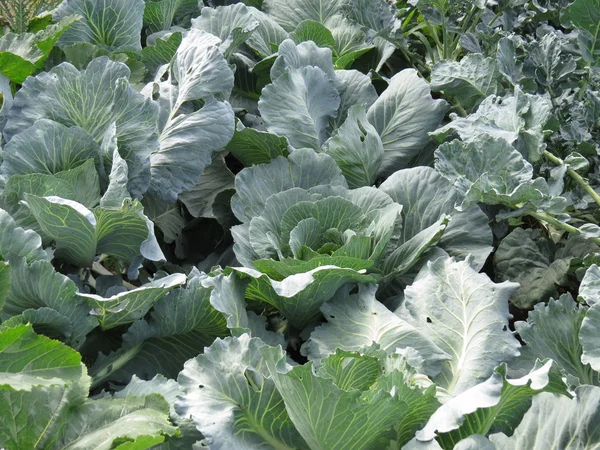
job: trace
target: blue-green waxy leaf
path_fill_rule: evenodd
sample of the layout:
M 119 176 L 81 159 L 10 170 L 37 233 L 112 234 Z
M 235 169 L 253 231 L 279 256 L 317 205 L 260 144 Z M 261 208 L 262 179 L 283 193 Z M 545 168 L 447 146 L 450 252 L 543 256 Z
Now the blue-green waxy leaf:
M 92 309 L 91 314 L 98 317 L 99 322 L 103 329 L 108 329 L 132 322 L 143 317 L 155 303 L 166 295 L 172 289 L 180 285 L 185 283 L 187 277 L 183 274 L 173 274 L 166 277 L 158 279 L 131 291 L 127 291 L 119 293 L 109 298 L 104 298 L 94 294 L 85 294 L 81 293 L 77 294 L 79 298 L 86 300 Z
M 367 121 L 365 105 L 355 105 L 350 108 L 347 118 L 335 135 L 326 142 L 324 146 L 325 152 L 334 158 L 348 182 L 349 188 L 356 188 L 364 186 L 371 186 L 374 182 L 384 154 L 383 144 L 375 128 Z
M 282 398 L 290 418 L 303 438 L 311 449 L 325 450 L 333 448 L 346 449 L 375 449 L 385 447 L 392 436 L 393 428 L 406 414 L 406 403 L 400 398 L 380 388 L 364 391 L 356 390 L 344 390 L 337 386 L 331 378 L 326 378 L 315 374 L 311 362 L 301 366 L 292 367 L 288 365 L 279 348 L 264 346 L 259 351 L 264 359 L 269 374 Z
M 57 256 L 80 267 L 90 267 L 96 254 L 105 254 L 113 256 L 130 264 L 138 254 L 156 261 L 164 258 L 154 235 L 154 225 L 144 216 L 142 205 L 137 201 L 126 201 L 118 208 L 97 207 L 93 212 L 77 202 L 56 197 L 42 197 L 26 194 L 25 200 L 45 235 L 50 237 L 56 242 Z
M 150 192 L 155 196 L 169 203 L 174 203 L 180 193 L 193 188 L 205 167 L 211 163 L 213 152 L 225 147 L 233 135 L 235 126 L 233 110 L 226 101 L 233 87 L 233 74 L 225 58 L 219 49 L 220 39 L 204 31 L 192 29 L 182 41 L 169 69 L 169 81 L 151 84 L 152 89 L 158 88 L 160 93 L 161 121 L 160 149 L 151 156 L 151 178 Z M 190 110 L 185 103 L 201 99 L 205 104 L 198 110 Z
M 518 355 L 520 344 L 508 328 L 508 298 L 518 287 L 517 283 L 504 282 L 500 284 L 493 283 L 485 274 L 479 274 L 465 261 L 457 262 L 450 258 L 439 258 L 424 267 L 413 284 L 406 289 L 400 317 L 419 329 L 427 332 L 433 342 L 453 358 L 443 364 L 442 373 L 435 378 L 440 385 L 455 395 L 468 389 L 489 377 L 500 363 L 509 361 Z
M 271 68 L 270 74 L 271 80 L 275 80 L 285 73 L 286 69 L 298 69 L 309 66 L 314 66 L 320 68 L 332 80 L 337 84 L 332 58 L 332 51 L 327 48 L 322 48 L 311 41 L 295 44 L 293 40 L 287 39 L 280 44 L 277 57 Z
M 141 32 L 143 24 L 143 16 L 145 1 L 139 0 L 67 0 L 56 10 L 54 16 L 58 19 L 75 14 L 81 16 L 82 20 L 75 24 L 63 34 L 59 41 L 59 45 L 64 46 L 81 42 L 88 42 L 112 51 L 119 50 L 141 50 Z
M 377 286 L 361 285 L 358 294 L 349 294 L 343 291 L 338 292 L 332 299 L 321 307 L 322 314 L 327 319 L 327 323 L 316 328 L 311 334 L 310 338 L 303 349 L 307 356 L 317 364 L 326 356 L 335 353 L 336 349 L 342 349 L 348 351 L 357 351 L 370 347 L 373 343 L 378 344 L 380 348 L 390 354 L 395 353 L 397 349 L 404 349 L 409 347 L 415 350 L 425 363 L 421 368 L 426 375 L 435 376 L 441 371 L 441 363 L 450 357 L 431 341 L 429 337 L 388 309 L 376 300 L 375 295 Z
M 179 23 L 179 20 L 188 15 L 197 14 L 199 10 L 199 6 L 197 0 L 147 0 L 145 5 L 143 17 L 144 23 L 151 32 L 157 32 L 163 30 L 168 30 L 174 25 L 184 26 L 184 23 Z
M 524 376 L 519 378 L 510 378 L 506 376 L 506 365 L 499 366 L 490 378 L 450 399 L 434 412 L 425 427 L 417 433 L 417 440 L 430 441 L 437 437 L 438 442 L 442 443 L 443 448 L 453 448 L 457 442 L 473 434 L 485 435 L 489 433 L 502 432 L 510 433 L 519 423 L 531 404 L 533 397 L 542 392 L 550 392 L 567 395 L 566 387 L 562 382 L 555 363 L 550 360 L 545 363 L 537 362 L 534 368 Z
M 538 303 L 528 315 L 527 321 L 519 321 L 515 323 L 515 328 L 521 339 L 527 344 L 521 348 L 521 355 L 514 364 L 514 372 L 522 376 L 534 366 L 536 360 L 553 359 L 569 385 L 598 384 L 598 376 L 587 363 L 582 361 L 583 341 L 579 339 L 583 322 L 586 316 L 586 311 L 582 306 L 575 302 L 569 294 L 563 294 L 558 300 L 551 299 L 548 304 Z
M 433 169 L 425 166 L 398 171 L 391 175 L 379 188 L 393 199 L 396 203 L 403 205 L 402 214 L 402 228 L 399 236 L 392 238 L 392 242 L 396 242 L 401 245 L 438 221 L 442 215 L 450 215 L 450 221 L 436 246 L 444 250 L 451 256 L 463 259 L 469 255 L 473 258 L 471 262 L 478 269 L 482 268 L 492 250 L 492 232 L 488 225 L 488 219 L 486 215 L 477 205 L 462 211 L 458 211 L 453 207 L 460 199 L 459 193 L 441 176 Z
M 1 170 L 4 175 L 9 177 L 15 174 L 53 174 L 71 169 L 83 163 L 89 159 L 94 159 L 99 165 L 101 156 L 99 146 L 88 132 L 78 127 L 69 128 L 57 122 L 46 119 L 40 119 L 24 132 L 17 134 L 4 148 Z
M 432 68 L 431 81 L 432 90 L 437 92 L 442 91 L 447 94 L 454 96 L 465 109 L 469 109 L 475 106 L 488 96 L 498 94 L 501 89 L 500 76 L 495 60 L 479 54 L 472 54 L 464 57 L 460 62 L 450 61 L 440 61 Z
M 24 258 L 28 261 L 45 260 L 50 260 L 49 256 L 43 248 L 40 236 L 32 230 L 26 230 L 17 226 L 13 218 L 4 210 L 0 209 L 0 260 L 8 261 L 14 258 Z
M 270 56 L 278 45 L 288 37 L 288 33 L 270 16 L 252 6 L 247 2 L 248 7 L 242 3 L 231 4 L 214 8 L 203 8 L 200 17 L 192 20 L 192 27 L 209 32 L 217 36 L 224 42 L 234 36 L 238 31 L 242 33 L 252 32 L 246 38 L 246 44 L 260 56 L 264 58 Z
M 561 20 L 566 27 L 576 28 L 579 32 L 578 41 L 583 54 L 584 59 L 589 62 L 598 64 L 600 61 L 600 2 L 597 0 L 576 0 L 561 12 Z
M 263 0 L 263 8 L 267 14 L 280 24 L 286 31 L 290 32 L 294 31 L 299 24 L 306 20 L 313 20 L 325 24 L 327 19 L 339 13 L 342 6 L 350 2 L 347 0 Z
M 101 354 L 90 370 L 94 387 L 108 380 L 127 382 L 133 374 L 143 379 L 150 379 L 159 373 L 175 379 L 186 361 L 202 352 L 205 346 L 209 346 L 214 339 L 228 334 L 226 320 L 223 313 L 212 306 L 213 292 L 212 286 L 205 286 L 207 276 L 193 270 L 188 279 L 187 286 L 172 289 L 163 297 L 155 301 L 149 318 L 142 318 L 133 323 L 123 336 L 124 344 L 122 348 L 105 356 Z M 235 298 L 227 292 L 220 292 L 225 297 L 224 301 L 243 302 L 243 298 Z M 103 306 L 103 301 L 97 301 Z
M 482 134 L 475 140 L 467 142 L 456 140 L 441 145 L 435 152 L 435 169 L 452 184 L 462 197 L 462 203 L 457 207 L 464 208 L 480 202 L 486 203 L 491 205 L 500 204 L 516 207 L 531 204 L 533 208 L 537 209 L 537 203 L 548 198 L 552 207 L 562 212 L 566 206 L 566 200 L 560 197 L 550 198 L 549 189 L 545 179 L 541 178 L 533 179 L 533 168 L 514 147 L 504 139 Z
M 232 209 L 237 218 L 243 222 L 249 222 L 252 218 L 260 215 L 264 210 L 267 200 L 270 196 L 296 187 L 306 189 L 321 185 L 346 186 L 348 185 L 340 169 L 333 158 L 327 155 L 317 153 L 307 149 L 299 149 L 291 153 L 288 158 L 278 157 L 268 164 L 263 164 L 242 170 L 236 177 L 235 183 L 236 187 L 236 194 L 232 199 Z
M 244 334 L 239 337 L 218 339 L 201 355 L 187 362 L 178 378 L 180 388 L 184 393 L 174 406 L 180 416 L 190 417 L 204 436 L 208 438 L 211 448 L 250 450 L 267 446 L 283 450 L 302 449 L 308 448 L 292 423 L 277 387 L 268 370 L 266 361 L 260 350 L 268 346 L 259 339 Z M 284 354 L 281 349 L 270 347 L 277 354 L 276 358 L 283 358 Z
M 396 74 L 390 81 L 390 85 L 368 110 L 367 117 L 379 134 L 383 143 L 384 153 L 383 161 L 379 171 L 379 175 L 386 176 L 401 168 L 405 168 L 409 161 L 414 157 L 426 146 L 430 139 L 428 133 L 438 127 L 448 108 L 447 103 L 443 100 L 434 100 L 431 96 L 431 91 L 428 83 L 420 77 L 414 69 L 406 69 Z
M 600 387 L 587 385 L 575 389 L 575 397 L 571 399 L 565 396 L 560 396 L 550 393 L 541 393 L 533 398 L 532 406 L 524 416 L 522 420 L 510 438 L 504 433 L 492 434 L 490 439 L 497 450 L 529 449 L 534 450 L 541 450 L 550 448 L 591 449 L 600 447 L 600 430 L 597 425 L 600 418 L 600 410 L 597 405 L 600 400 Z
M 340 94 L 340 105 L 337 117 L 329 121 L 334 129 L 340 127 L 348 117 L 349 110 L 355 105 L 364 105 L 368 110 L 378 97 L 376 90 L 372 83 L 370 77 L 356 70 L 336 70 L 335 73 L 337 88 Z
M 87 334 L 98 325 L 97 319 L 89 314 L 90 309 L 86 302 L 77 297 L 77 287 L 71 279 L 55 271 L 51 263 L 41 260 L 29 263 L 23 258 L 11 260 L 11 288 L 2 312 L 2 320 L 22 314 L 25 310 L 48 308 L 67 318 L 72 325 L 72 335 L 66 342 L 77 349 L 83 343 Z
M 145 98 L 131 87 L 128 81 L 130 71 L 125 64 L 114 62 L 105 57 L 93 59 L 84 71 L 79 71 L 69 63 L 63 63 L 55 67 L 49 72 L 44 72 L 35 77 L 28 78 L 15 97 L 4 132 L 5 139 L 9 141 L 40 119 L 48 119 L 69 127 L 77 126 L 84 129 L 94 137 L 96 143 L 101 144 L 108 130 L 116 122 L 116 137 L 120 156 L 128 162 L 129 172 L 128 189 L 133 196 L 138 197 L 147 190 L 150 180 L 150 155 L 158 149 L 158 135 L 157 130 L 158 106 L 150 100 Z
M 324 71 L 317 67 L 310 66 L 301 68 L 290 68 L 269 85 L 264 88 L 258 105 L 268 131 L 288 138 L 291 145 L 297 148 L 312 148 L 317 150 L 325 140 L 328 121 L 331 117 L 336 117 L 340 101 L 340 97 L 332 81 Z
M 451 115 L 453 121 L 431 134 L 442 142 L 449 134 L 457 134 L 463 140 L 469 142 L 477 142 L 481 135 L 486 135 L 505 140 L 512 145 L 530 162 L 538 161 L 546 148 L 544 129 L 551 116 L 553 107 L 550 99 L 546 97 L 524 93 L 517 87 L 514 94 L 501 99 L 493 95 L 482 101 L 476 112 L 466 117 Z

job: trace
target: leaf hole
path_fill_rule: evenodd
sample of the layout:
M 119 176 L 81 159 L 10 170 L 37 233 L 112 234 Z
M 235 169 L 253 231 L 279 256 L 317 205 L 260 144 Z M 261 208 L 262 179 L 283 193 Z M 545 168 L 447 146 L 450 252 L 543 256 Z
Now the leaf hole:
M 427 317 L 426 320 L 427 323 L 432 323 L 432 321 L 430 317 Z

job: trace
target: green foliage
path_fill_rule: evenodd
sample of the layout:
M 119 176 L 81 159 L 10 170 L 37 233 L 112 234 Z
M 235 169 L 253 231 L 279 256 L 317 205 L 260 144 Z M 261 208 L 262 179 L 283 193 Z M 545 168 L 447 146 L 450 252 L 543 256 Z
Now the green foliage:
M 350 450 L 599 448 L 600 330 L 600 5 L 597 0 L 474 1 L 460 0 L 134 0 L 0 1 L 0 449 L 223 449 Z

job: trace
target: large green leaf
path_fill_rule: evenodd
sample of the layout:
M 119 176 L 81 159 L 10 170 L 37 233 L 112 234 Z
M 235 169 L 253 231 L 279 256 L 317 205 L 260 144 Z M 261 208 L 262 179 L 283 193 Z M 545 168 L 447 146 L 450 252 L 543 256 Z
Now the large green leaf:
M 228 330 L 222 313 L 211 305 L 212 288 L 204 286 L 206 276 L 192 271 L 188 280 L 187 286 L 171 290 L 153 304 L 153 310 L 149 318 L 142 318 L 134 323 L 123 336 L 124 345 L 121 349 L 106 356 L 100 356 L 90 370 L 95 386 L 107 380 L 125 382 L 134 374 L 143 379 L 150 379 L 159 373 L 175 378 L 182 368 L 185 361 L 202 353 L 204 347 L 210 345 L 215 337 L 226 335 Z
M 332 53 L 331 49 L 318 47 L 314 42 L 310 41 L 296 44 L 291 39 L 287 39 L 280 44 L 276 58 L 270 70 L 270 76 L 271 80 L 275 80 L 285 73 L 286 69 L 298 69 L 309 66 L 319 67 L 333 81 L 337 89 L 338 83 L 335 74 L 332 58 Z
M 144 0 L 67 0 L 55 11 L 55 17 L 61 18 L 75 14 L 81 16 L 82 20 L 74 25 L 62 35 L 59 41 L 59 45 L 64 46 L 81 42 L 87 42 L 112 51 L 119 50 L 141 50 L 141 32 L 143 24 Z
M 262 302 L 279 310 L 295 328 L 301 329 L 316 322 L 321 315 L 320 307 L 332 297 L 339 288 L 348 283 L 366 283 L 375 282 L 374 278 L 364 273 L 364 269 L 355 266 L 356 268 L 327 265 L 323 262 L 318 267 L 314 268 L 315 264 L 310 261 L 302 265 L 290 268 L 295 273 L 286 277 L 281 281 L 274 280 L 267 275 L 256 270 L 245 268 L 236 268 L 235 270 L 254 278 L 246 292 L 246 298 Z M 359 261 L 365 266 L 371 266 L 370 262 Z M 358 264 L 357 260 L 352 264 Z
M 597 405 L 600 400 L 600 388 L 593 386 L 583 386 L 575 389 L 575 398 L 570 398 L 549 393 L 542 393 L 534 397 L 532 406 L 525 415 L 519 426 L 515 429 L 514 434 L 510 437 L 502 433 L 492 435 L 490 439 L 498 450 L 509 450 L 520 449 L 543 450 L 550 448 L 560 448 L 578 450 L 590 450 L 600 448 L 600 429 L 597 425 L 600 418 L 600 410 Z
M 178 430 L 169 423 L 169 405 L 158 395 L 114 400 L 109 398 L 98 400 L 88 400 L 89 378 L 77 352 L 61 343 L 34 334 L 30 325 L 18 325 L 0 330 L 0 445 L 8 449 L 40 448 L 49 449 L 68 448 L 108 450 L 124 442 L 130 442 L 133 446 L 127 448 L 145 449 L 164 441 L 166 435 L 174 435 Z
M 177 273 L 153 281 L 133 290 L 119 293 L 108 298 L 93 294 L 78 293 L 76 297 L 86 300 L 91 309 L 90 314 L 98 317 L 101 327 L 105 330 L 133 322 L 141 318 L 151 309 L 154 304 L 168 294 L 170 290 L 180 285 L 185 283 L 186 275 Z
M 398 396 L 389 394 L 385 389 L 379 388 L 362 392 L 358 389 L 344 390 L 337 386 L 332 379 L 316 375 L 310 362 L 302 366 L 289 367 L 280 349 L 264 346 L 259 350 L 265 360 L 265 364 L 282 398 L 290 418 L 310 448 L 314 450 L 339 449 L 372 449 L 385 448 L 392 436 L 393 428 L 408 413 L 405 409 L 408 405 Z M 351 374 L 352 378 L 350 386 L 355 382 L 360 373 L 356 371 Z
M 332 299 L 321 307 L 322 311 L 327 323 L 316 328 L 311 334 L 310 338 L 303 349 L 307 356 L 317 364 L 328 355 L 335 353 L 336 349 L 342 349 L 348 351 L 357 351 L 369 347 L 374 343 L 378 344 L 381 349 L 392 354 L 398 349 L 413 348 L 423 360 L 423 365 L 419 368 L 425 375 L 436 376 L 441 370 L 441 363 L 450 357 L 431 341 L 429 337 L 402 319 L 376 300 L 375 295 L 378 286 L 361 285 L 358 294 L 349 294 L 343 291 L 338 292 Z
M 431 91 L 428 83 L 420 77 L 414 69 L 406 69 L 393 76 L 388 87 L 369 109 L 367 115 L 368 119 L 378 132 L 383 143 L 384 153 L 383 161 L 379 171 L 379 176 L 386 176 L 401 168 L 405 168 L 409 161 L 415 156 L 426 146 L 430 139 L 428 133 L 436 129 L 447 111 L 447 103 L 443 100 L 434 100 L 431 96 Z
M 521 355 L 517 361 L 521 375 L 532 367 L 537 359 L 545 359 L 549 358 L 556 362 L 558 367 L 564 375 L 569 385 L 586 384 L 598 384 L 598 376 L 587 363 L 582 362 L 582 343 L 579 338 L 580 332 L 586 313 L 585 309 L 576 303 L 569 294 L 564 294 L 557 300 L 551 299 L 548 304 L 538 303 L 529 314 L 526 322 L 520 321 L 515 323 L 515 327 L 520 337 L 526 344 L 521 350 Z
M 335 135 L 324 144 L 324 151 L 335 159 L 346 179 L 350 188 L 355 188 L 373 185 L 384 154 L 383 144 L 375 128 L 367 121 L 365 105 L 355 105 L 350 108 L 347 118 Z
M 257 164 L 264 164 L 268 163 L 279 156 L 288 156 L 288 143 L 286 138 L 277 136 L 271 133 L 261 131 L 251 128 L 240 127 L 241 123 L 239 123 L 231 141 L 228 144 L 226 148 L 234 157 L 247 167 Z
M 113 256 L 127 263 L 132 262 L 139 254 L 151 260 L 161 260 L 165 257 L 157 244 L 152 222 L 143 214 L 143 206 L 137 201 L 125 201 L 119 209 L 112 209 L 101 207 L 95 208 L 93 212 L 76 202 L 56 197 L 42 197 L 26 194 L 25 199 L 31 211 L 45 234 L 55 240 L 58 257 L 81 267 L 90 267 L 96 254 L 105 254 Z
M 263 90 L 258 106 L 265 122 L 268 131 L 286 137 L 292 146 L 299 148 L 304 147 L 318 149 L 325 140 L 327 126 L 329 118 L 336 116 L 340 102 L 340 97 L 333 82 L 324 71 L 317 67 L 308 66 L 306 67 L 289 69 L 267 86 Z
M 11 261 L 11 289 L 2 312 L 2 320 L 21 314 L 28 310 L 37 310 L 41 308 L 48 308 L 54 310 L 62 316 L 67 318 L 72 325 L 72 334 L 66 342 L 76 348 L 82 345 L 87 334 L 98 325 L 97 319 L 89 314 L 90 308 L 84 300 L 77 297 L 77 287 L 71 279 L 55 271 L 51 263 L 41 260 L 29 264 L 22 258 Z
M 489 433 L 500 432 L 510 433 L 519 423 L 524 415 L 531 405 L 531 399 L 536 395 L 542 392 L 553 392 L 568 395 L 558 372 L 553 366 L 553 362 L 549 361 L 544 364 L 537 364 L 531 372 L 519 379 L 510 379 L 506 377 L 506 366 L 500 366 L 489 379 L 471 388 L 452 398 L 445 403 L 433 414 L 424 428 L 417 433 L 417 438 L 424 441 L 430 441 L 437 437 L 443 448 L 453 449 L 459 441 L 473 434 L 477 434 L 485 436 Z
M 496 366 L 503 362 L 507 362 L 518 356 L 520 344 L 508 328 L 508 298 L 518 288 L 518 284 L 507 282 L 495 284 L 484 274 L 479 274 L 469 266 L 468 261 L 457 262 L 450 258 L 439 258 L 422 269 L 416 281 L 405 290 L 405 298 L 400 316 L 415 327 L 428 333 L 433 342 L 437 344 L 441 350 L 450 355 L 453 359 L 443 364 L 442 372 L 436 379 L 441 386 L 456 395 L 486 379 L 492 374 Z
M 46 119 L 40 119 L 25 132 L 17 134 L 6 146 L 3 154 L 2 173 L 6 175 L 39 173 L 44 174 L 53 174 L 75 168 L 89 159 L 94 159 L 98 164 L 101 159 L 101 151 L 99 146 L 88 132 L 78 127 L 67 127 L 57 122 Z
M 236 193 L 232 199 L 232 209 L 238 219 L 244 222 L 248 222 L 254 217 L 258 216 L 263 212 L 268 199 L 271 195 L 297 187 L 305 190 L 318 185 L 347 186 L 346 180 L 334 159 L 327 155 L 319 154 L 307 149 L 300 149 L 292 152 L 288 158 L 278 157 L 268 164 L 262 164 L 242 170 L 235 178 Z
M 40 197 L 57 196 L 80 203 L 87 208 L 92 208 L 98 205 L 100 198 L 100 182 L 95 162 L 91 159 L 75 168 L 53 174 L 44 174 L 34 173 L 26 175 L 12 175 L 8 180 L 3 195 L 5 208 L 11 213 L 17 224 L 25 228 L 31 229 L 41 234 L 44 239 L 48 240 L 30 210 L 25 204 L 25 195 L 30 194 Z
M 267 367 L 268 363 L 260 351 L 267 346 L 261 340 L 244 335 L 235 338 L 217 339 L 203 354 L 187 362 L 178 379 L 181 388 L 185 393 L 176 404 L 176 411 L 182 416 L 191 417 L 202 434 L 208 438 L 211 449 L 232 449 L 249 450 L 262 447 L 278 448 L 282 450 L 303 449 L 308 448 L 295 428 L 289 417 L 279 391 Z M 277 354 L 276 358 L 283 358 L 284 354 L 280 348 L 269 348 Z
M 163 30 L 168 30 L 174 25 L 183 26 L 187 24 L 179 22 L 186 16 L 198 13 L 199 6 L 197 0 L 147 0 L 144 8 L 143 19 L 150 32 L 157 32 Z
M 59 342 L 35 334 L 30 325 L 18 325 L 0 331 L 0 446 L 9 449 L 34 448 L 50 448 L 67 415 L 70 407 L 75 408 L 85 400 L 89 383 L 81 357 L 76 351 Z
M 370 77 L 356 70 L 335 70 L 336 86 L 340 94 L 340 106 L 338 110 L 338 114 L 335 119 L 329 120 L 333 128 L 339 128 L 344 122 L 348 116 L 349 110 L 355 105 L 363 104 L 368 110 L 378 97 L 377 92 L 371 81 Z
M 277 21 L 285 30 L 289 32 L 294 31 L 299 24 L 306 20 L 313 20 L 325 24 L 327 19 L 338 13 L 341 7 L 350 2 L 347 0 L 264 0 L 263 3 L 263 8 L 267 14 Z
M 386 193 L 397 203 L 403 206 L 402 213 L 402 227 L 400 235 L 394 237 L 400 245 L 408 241 L 438 221 L 441 215 L 450 215 L 450 221 L 437 245 L 444 250 L 451 256 L 463 259 L 469 255 L 473 258 L 472 265 L 477 268 L 482 268 L 486 261 L 492 249 L 492 232 L 488 225 L 488 218 L 477 205 L 462 211 L 457 211 L 453 206 L 458 202 L 460 197 L 457 191 L 433 169 L 428 167 L 416 167 L 395 172 L 378 188 Z
M 4 132 L 5 139 L 9 141 L 17 134 L 33 125 L 39 119 L 48 119 L 70 127 L 77 126 L 83 128 L 92 135 L 99 145 L 107 133 L 116 121 L 116 136 L 120 155 L 127 161 L 129 169 L 129 189 L 132 195 L 139 196 L 147 189 L 150 179 L 150 154 L 158 149 L 157 130 L 158 106 L 135 91 L 127 82 L 130 72 L 126 65 L 102 57 L 93 60 L 83 72 L 68 63 L 63 63 L 55 67 L 50 71 L 28 79 L 16 96 Z
M 600 361 L 599 340 L 597 330 L 600 323 L 600 297 L 598 293 L 598 289 L 600 285 L 600 269 L 596 264 L 592 264 L 587 270 L 581 283 L 579 291 L 579 295 L 590 306 L 583 320 L 579 334 L 582 350 L 581 362 L 585 364 L 589 364 L 595 371 L 600 372 Z
M 160 150 L 151 156 L 151 171 L 152 175 L 150 191 L 153 195 L 170 203 L 174 203 L 179 193 L 192 189 L 205 167 L 211 163 L 213 152 L 226 146 L 234 132 L 234 115 L 231 106 L 223 100 L 228 97 L 233 87 L 233 74 L 219 48 L 221 41 L 216 37 L 204 31 L 192 29 L 181 42 L 169 70 L 169 80 L 156 85 L 162 95 L 158 102 L 162 107 L 162 116 L 166 118 L 161 120 Z M 200 100 L 205 103 L 200 110 L 191 110 L 183 105 L 194 100 Z
M 454 96 L 464 108 L 469 109 L 476 105 L 488 96 L 497 94 L 501 90 L 500 75 L 494 59 L 478 54 L 466 55 L 460 62 L 447 60 L 438 62 L 432 69 L 431 80 L 431 89 L 437 92 L 442 91 L 446 94 Z

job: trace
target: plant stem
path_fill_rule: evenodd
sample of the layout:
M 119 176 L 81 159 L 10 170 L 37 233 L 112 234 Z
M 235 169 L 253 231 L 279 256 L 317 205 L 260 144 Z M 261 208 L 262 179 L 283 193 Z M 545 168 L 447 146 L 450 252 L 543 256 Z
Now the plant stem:
M 600 196 L 585 180 L 585 179 L 574 170 L 568 166 L 567 171 L 568 175 L 578 184 L 579 184 L 584 191 L 589 194 L 596 203 L 600 206 Z M 544 151 L 544 156 L 549 160 L 555 164 L 559 165 L 563 165 L 565 164 L 563 160 L 557 157 L 548 151 Z
M 581 234 L 581 231 L 577 228 L 571 225 L 561 222 L 547 213 L 528 212 L 527 214 L 539 220 L 550 224 L 557 228 L 572 234 Z M 600 238 L 590 238 L 591 241 L 600 246 Z

